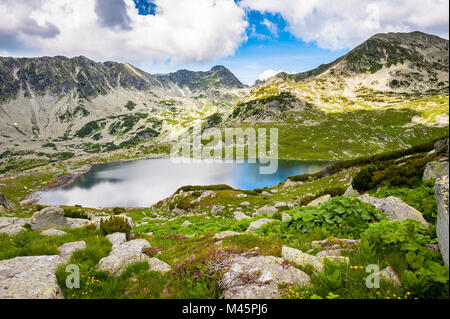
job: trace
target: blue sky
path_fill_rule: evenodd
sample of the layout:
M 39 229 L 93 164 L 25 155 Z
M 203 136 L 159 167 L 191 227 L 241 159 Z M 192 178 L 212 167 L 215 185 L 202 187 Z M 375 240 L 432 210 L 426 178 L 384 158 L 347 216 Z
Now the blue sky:
M 0 56 L 29 57 L 62 55 L 72 57 L 83 55 L 95 61 L 113 61 L 130 63 L 150 73 L 169 73 L 179 69 L 206 70 L 219 63 L 230 69 L 243 83 L 251 84 L 263 75 L 271 75 L 280 70 L 287 72 L 303 72 L 333 61 L 377 33 L 422 31 L 449 39 L 449 0 L 238 0 L 8 0 L 0 0 Z

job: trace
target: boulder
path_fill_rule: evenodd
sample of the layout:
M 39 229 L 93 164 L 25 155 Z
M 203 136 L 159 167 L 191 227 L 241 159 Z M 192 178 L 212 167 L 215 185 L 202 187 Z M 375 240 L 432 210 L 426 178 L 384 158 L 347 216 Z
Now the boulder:
M 100 260 L 96 268 L 100 271 L 105 271 L 110 273 L 114 275 L 120 275 L 125 269 L 128 265 L 132 263 L 137 262 L 149 261 L 150 257 L 142 253 L 142 249 L 145 248 L 150 247 L 150 245 L 146 240 L 140 239 L 136 239 L 124 243 L 119 246 L 111 251 L 108 256 L 105 257 Z
M 60 257 L 56 255 L 50 256 L 36 256 L 18 257 L 11 259 L 0 261 L 0 299 L 60 299 L 64 298 L 63 294 L 57 283 L 55 272 L 59 265 L 65 263 Z
M 224 206 L 218 205 L 213 205 L 213 206 L 211 210 L 211 214 L 214 215 L 220 212 L 222 212 L 225 208 Z
M 437 179 L 434 187 L 438 209 L 437 225 L 436 230 L 439 245 L 439 249 L 442 255 L 445 264 L 449 266 L 449 179 L 448 175 Z
M 282 246 L 282 257 L 292 263 L 292 264 L 304 267 L 308 265 L 313 267 L 314 271 L 318 272 L 322 272 L 324 267 L 323 262 L 314 256 L 304 253 L 297 249 L 291 248 L 286 246 Z
M 3 205 L 0 205 L 0 215 L 2 215 L 6 214 L 6 211 Z
M 171 271 L 171 266 L 166 263 L 162 261 L 157 258 L 153 257 L 154 258 L 149 258 L 148 262 L 149 264 L 149 271 L 155 271 L 159 272 L 164 273 Z
M 278 212 L 278 209 L 272 206 L 267 205 L 262 207 L 258 209 L 257 209 L 254 215 L 256 216 L 260 215 L 265 214 L 268 216 L 271 216 Z
M 220 284 L 224 291 L 223 297 L 226 299 L 276 299 L 281 297 L 282 291 L 278 285 L 294 285 L 304 286 L 310 284 L 310 277 L 302 271 L 294 267 L 285 264 L 282 258 L 278 258 L 271 256 L 244 257 L 240 256 L 232 257 L 230 267 L 221 280 Z
M 44 230 L 52 228 L 59 229 L 67 228 L 71 229 L 78 228 L 88 225 L 89 221 L 85 219 L 70 218 L 64 217 L 64 210 L 60 208 L 56 207 L 48 207 L 37 212 L 32 216 L 31 221 L 31 225 L 33 230 Z
M 244 198 L 248 197 L 246 194 L 242 193 L 240 195 L 239 193 L 236 197 L 240 198 Z
M 251 204 L 247 201 L 245 201 L 241 203 L 240 204 L 239 206 L 245 207 L 250 205 Z
M 121 245 L 122 244 L 127 241 L 126 234 L 124 233 L 116 232 L 106 236 L 106 238 L 112 245 L 112 249 L 114 249 Z
M 389 266 L 379 272 L 380 278 L 381 278 L 386 281 L 388 281 L 392 283 L 397 286 L 401 286 L 402 285 L 400 280 L 397 274 L 393 268 Z
M 9 236 L 11 236 L 22 233 L 24 232 L 24 228 L 23 228 L 25 224 L 30 223 L 30 219 L 28 218 L 6 217 L 0 217 L 0 234 L 5 234 Z
M 318 258 L 334 256 L 340 256 L 343 250 L 341 249 L 332 249 L 330 250 L 324 250 L 317 253 L 315 257 Z
M 419 211 L 405 203 L 400 199 L 393 196 L 390 196 L 386 198 L 381 198 L 381 199 L 370 196 L 366 194 L 357 198 L 362 201 L 373 205 L 382 211 L 386 215 L 389 220 L 394 221 L 399 221 L 409 219 L 413 219 L 421 222 L 424 227 L 428 227 L 429 225 Z
M 288 221 L 292 218 L 291 215 L 290 215 L 286 213 L 282 213 L 282 221 L 284 222 Z
M 272 197 L 273 195 L 273 194 L 266 191 L 262 191 L 261 195 L 262 194 L 264 196 Z
M 66 232 L 55 229 L 51 228 L 53 229 L 48 229 L 41 232 L 40 234 L 44 236 L 60 236 L 67 235 L 67 233 Z
M 250 219 L 252 217 L 247 216 L 247 215 L 240 211 L 236 211 L 238 212 L 234 212 L 234 219 L 239 221 L 240 220 Z
M 14 202 L 13 202 L 8 198 L 6 196 L 2 191 L 0 194 L 0 205 L 1 205 L 7 210 L 12 210 L 12 211 L 16 210 L 16 206 L 15 206 Z
M 253 233 L 264 225 L 275 221 L 274 219 L 270 219 L 264 218 L 262 219 L 261 219 L 251 222 L 247 230 L 245 231 L 248 233 Z
M 440 140 L 439 140 L 435 142 L 434 147 L 434 149 L 436 152 L 441 150 L 444 147 L 449 145 L 449 138 L 444 139 Z
M 439 177 L 450 174 L 449 173 L 449 163 L 444 161 L 443 162 L 439 161 L 434 161 L 436 162 L 431 162 L 427 163 L 424 171 L 422 180 L 425 181 L 438 178 Z
M 331 195 L 327 195 L 329 194 L 322 196 L 310 202 L 307 206 L 309 206 L 316 207 L 325 202 L 331 199 Z
M 75 251 L 80 250 L 86 249 L 86 245 L 85 241 L 76 241 L 78 242 L 74 242 L 66 243 L 58 247 L 58 249 L 60 252 L 59 256 L 66 262 L 70 262 L 69 261 L 72 255 Z
M 347 197 L 350 196 L 358 196 L 360 195 L 358 191 L 353 189 L 352 185 L 350 185 L 346 190 L 344 194 L 342 195 Z
M 224 238 L 233 236 L 237 235 L 241 235 L 243 234 L 238 232 L 232 231 L 225 231 L 215 234 L 213 238 L 216 239 L 220 239 L 218 240 L 224 239 Z
M 36 201 L 35 199 L 24 199 L 26 200 L 22 200 L 19 204 L 23 206 L 30 205 L 34 204 Z

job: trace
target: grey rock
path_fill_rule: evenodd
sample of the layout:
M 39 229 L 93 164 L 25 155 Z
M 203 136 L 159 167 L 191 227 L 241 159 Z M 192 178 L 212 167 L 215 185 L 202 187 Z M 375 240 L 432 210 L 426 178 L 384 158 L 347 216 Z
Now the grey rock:
M 250 219 L 252 217 L 247 216 L 247 215 L 240 211 L 236 211 L 238 212 L 234 212 L 234 219 L 239 221 L 240 220 Z
M 60 236 L 67 235 L 67 233 L 66 232 L 55 229 L 51 228 L 53 229 L 48 229 L 41 232 L 40 234 L 44 236 Z
M 240 198 L 244 198 L 248 197 L 247 194 L 241 193 L 242 194 L 238 194 L 237 197 Z
M 23 226 L 28 223 L 30 223 L 30 219 L 28 218 L 6 217 L 0 217 L 0 234 L 5 234 L 9 236 L 14 236 L 12 235 L 20 234 L 24 232 L 24 230 Z
M 34 204 L 36 200 L 34 199 L 26 199 L 22 201 L 19 204 L 23 206 Z
M 115 232 L 117 233 L 113 233 L 106 236 L 106 238 L 112 245 L 112 249 L 114 249 L 121 245 L 122 244 L 127 241 L 126 235 L 125 233 Z
M 150 257 L 142 253 L 142 249 L 145 248 L 150 247 L 150 245 L 146 240 L 140 239 L 136 239 L 124 243 L 119 246 L 111 251 L 108 256 L 101 259 L 96 267 L 100 271 L 105 271 L 110 273 L 114 275 L 120 275 L 127 266 L 132 263 L 137 262 L 149 261 Z
M 7 197 L 6 196 L 2 191 L 0 194 L 0 205 L 2 205 L 5 209 L 9 210 L 14 211 L 16 210 L 16 206 L 15 206 L 14 202 L 13 202 Z
M 224 289 L 223 297 L 226 299 L 275 299 L 281 297 L 282 291 L 278 285 L 293 285 L 304 286 L 310 284 L 310 277 L 302 271 L 294 267 L 285 264 L 282 258 L 278 258 L 271 256 L 245 257 L 237 256 L 232 259 L 230 267 L 223 277 L 220 284 Z
M 307 206 L 309 206 L 316 207 L 325 202 L 331 199 L 331 195 L 327 195 L 329 194 L 322 196 L 310 202 Z
M 57 283 L 55 272 L 59 265 L 65 262 L 58 256 L 54 255 L 52 256 L 36 256 L 18 257 L 11 259 L 0 261 L 0 299 L 60 299 L 64 298 L 63 294 Z
M 225 208 L 224 206 L 218 205 L 214 205 L 211 210 L 211 214 L 214 215 L 218 213 L 223 211 Z
M 343 195 L 344 196 L 348 197 L 349 196 L 356 196 L 360 195 L 359 192 L 353 189 L 352 185 L 350 185 L 347 189 Z
M 366 194 L 357 198 L 362 201 L 373 205 L 382 211 L 386 215 L 389 220 L 394 221 L 399 221 L 409 219 L 413 219 L 421 222 L 424 227 L 428 227 L 429 225 L 419 211 L 403 202 L 401 199 L 391 196 L 384 198 L 379 199 Z
M 278 212 L 278 209 L 272 206 L 266 205 L 256 210 L 255 216 L 262 215 L 262 214 L 266 214 L 267 216 L 271 216 Z
M 149 271 L 154 271 L 162 273 L 165 273 L 171 271 L 171 266 L 166 263 L 162 261 L 157 258 L 153 257 L 148 260 L 149 266 Z
M 251 222 L 247 230 L 245 231 L 248 233 L 253 233 L 258 229 L 267 224 L 275 221 L 274 219 L 270 219 L 265 218 L 261 219 Z
M 2 215 L 6 214 L 6 211 L 3 205 L 0 205 L 0 215 Z
M 243 201 L 245 202 L 240 203 L 240 206 L 245 207 L 250 205 L 251 204 L 247 201 Z
M 389 266 L 379 272 L 380 277 L 384 280 L 392 283 L 397 286 L 401 286 L 402 285 L 400 280 L 397 274 L 393 268 Z
M 449 138 L 445 139 L 444 139 L 436 141 L 434 145 L 434 149 L 436 152 L 441 150 L 444 147 L 449 145 Z
M 438 239 L 439 247 L 445 264 L 449 266 L 449 179 L 448 175 L 437 179 L 434 188 L 435 191 L 438 209 L 437 226 L 436 230 Z
M 336 255 L 330 255 L 330 254 L 323 256 L 314 256 L 304 253 L 300 250 L 285 246 L 282 246 L 282 257 L 290 262 L 295 265 L 302 266 L 302 267 L 309 266 L 313 267 L 314 271 L 318 273 L 322 272 L 324 268 L 324 260 L 325 258 L 333 262 L 338 262 L 349 263 L 349 259 L 350 258 Z
M 422 180 L 425 181 L 438 178 L 439 177 L 450 174 L 449 173 L 449 165 L 448 161 L 446 162 L 442 161 L 434 161 L 436 162 L 431 162 L 427 163 L 424 171 Z
M 286 213 L 282 213 L 282 221 L 286 222 L 287 221 L 291 220 L 292 217 L 288 214 Z
M 224 238 L 238 235 L 242 235 L 243 234 L 238 232 L 232 231 L 225 231 L 215 234 L 213 238 L 216 239 L 220 239 L 218 240 L 224 239 Z
M 262 191 L 261 195 L 262 194 L 264 196 L 272 197 L 273 195 L 273 194 L 266 191 Z
M 317 258 L 333 256 L 339 256 L 341 255 L 343 250 L 341 249 L 333 249 L 329 250 L 324 250 L 317 253 L 315 257 Z
M 59 256 L 66 262 L 68 262 L 75 251 L 80 250 L 86 249 L 86 242 L 84 241 L 78 241 L 76 242 L 72 242 L 61 245 L 58 249 L 60 252 Z
M 33 230 L 44 230 L 52 228 L 60 229 L 67 228 L 71 229 L 78 228 L 88 225 L 89 221 L 85 219 L 81 219 L 71 218 L 64 217 L 64 213 L 63 209 L 56 207 L 48 207 L 37 212 L 32 216 L 31 221 L 31 225 Z

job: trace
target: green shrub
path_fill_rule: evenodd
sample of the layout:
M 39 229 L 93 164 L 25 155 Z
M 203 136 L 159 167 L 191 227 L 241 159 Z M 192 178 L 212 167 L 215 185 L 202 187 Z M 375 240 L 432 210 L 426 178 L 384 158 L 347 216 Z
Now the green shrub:
M 289 222 L 289 227 L 293 228 L 304 233 L 307 233 L 316 228 L 322 228 L 328 230 L 335 235 L 340 235 L 358 237 L 371 223 L 387 219 L 379 210 L 370 204 L 364 203 L 353 197 L 335 197 L 324 203 L 319 207 L 304 207 L 294 213 L 293 217 Z
M 126 108 L 130 111 L 132 111 L 135 107 L 136 105 L 137 104 L 132 101 L 128 101 L 126 105 L 125 104 L 125 108 Z
M 361 235 L 362 241 L 368 241 L 379 252 L 380 256 L 392 254 L 393 252 L 400 253 L 408 268 L 401 275 L 403 284 L 411 289 L 417 298 L 433 298 L 442 297 L 442 293 L 446 291 L 448 299 L 448 292 L 449 270 L 448 266 L 444 265 L 440 254 L 429 249 L 426 245 L 437 242 L 431 238 L 430 231 L 425 229 L 420 222 L 413 220 L 405 220 L 403 221 L 385 221 L 370 225 L 366 231 Z M 425 281 L 429 288 L 424 290 Z
M 78 209 L 73 208 L 69 207 L 65 207 L 67 208 L 64 208 L 64 215 L 65 217 L 74 218 L 89 219 L 89 218 L 87 213 Z
M 106 235 L 111 234 L 117 232 L 121 232 L 126 234 L 128 239 L 130 236 L 130 229 L 131 227 L 128 221 L 125 217 L 115 216 L 113 216 L 108 219 L 102 219 L 100 222 L 100 230 L 102 231 L 103 235 Z
M 124 208 L 120 207 L 114 207 L 112 213 L 113 211 L 113 214 L 117 215 L 125 213 L 127 211 Z

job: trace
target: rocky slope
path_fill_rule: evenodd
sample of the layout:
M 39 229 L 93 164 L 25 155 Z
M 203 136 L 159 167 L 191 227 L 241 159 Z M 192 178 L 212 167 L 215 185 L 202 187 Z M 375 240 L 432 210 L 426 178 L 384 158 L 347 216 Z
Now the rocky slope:
M 23 158 L 44 157 L 59 154 L 64 157 L 88 152 L 110 151 L 127 146 L 132 146 L 141 141 L 155 138 L 167 132 L 172 133 L 193 120 L 213 113 L 218 110 L 230 107 L 239 96 L 243 95 L 244 86 L 229 70 L 222 66 L 217 66 L 206 72 L 195 72 L 184 70 L 165 75 L 151 75 L 130 65 L 111 62 L 98 63 L 83 57 L 69 58 L 58 56 L 37 58 L 0 58 L 0 144 L 2 148 L 1 157 L 5 158 L 14 156 Z

